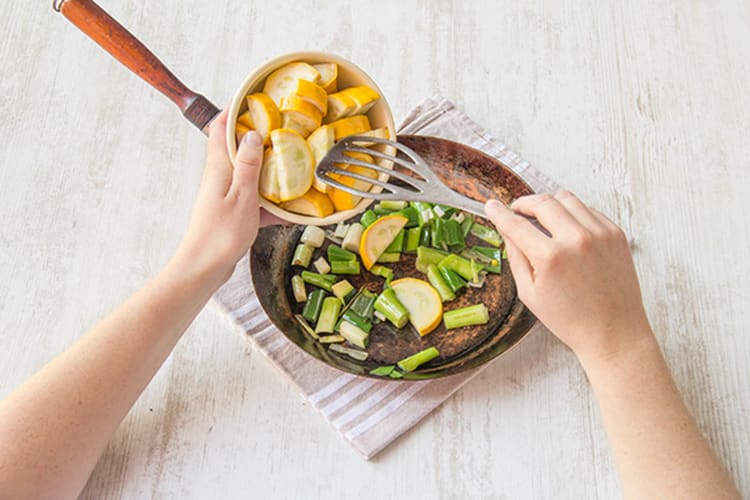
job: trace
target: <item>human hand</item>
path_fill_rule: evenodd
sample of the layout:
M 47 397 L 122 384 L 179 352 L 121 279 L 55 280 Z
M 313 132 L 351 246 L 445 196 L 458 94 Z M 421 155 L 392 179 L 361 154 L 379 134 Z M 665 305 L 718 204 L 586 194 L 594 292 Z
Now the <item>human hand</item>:
M 485 208 L 487 214 L 505 239 L 509 263 L 517 285 L 519 297 L 546 326 L 581 358 L 589 356 L 608 357 L 630 346 L 640 338 L 651 333 L 643 306 L 638 280 L 626 237 L 622 230 L 601 213 L 586 206 L 571 193 L 563 191 L 553 196 L 544 194 L 521 197 L 509 209 L 496 200 L 488 201 Z M 518 213 L 536 218 L 551 235 L 546 235 Z
M 234 169 L 228 157 L 226 139 L 227 111 L 223 110 L 210 125 L 205 169 L 187 232 L 175 257 L 181 268 L 194 270 L 202 277 L 212 277 L 217 286 L 228 278 L 236 263 L 248 250 L 256 238 L 260 226 L 283 222 L 259 208 L 258 189 L 258 179 L 263 157 L 262 137 L 255 131 L 245 135 L 239 146 Z

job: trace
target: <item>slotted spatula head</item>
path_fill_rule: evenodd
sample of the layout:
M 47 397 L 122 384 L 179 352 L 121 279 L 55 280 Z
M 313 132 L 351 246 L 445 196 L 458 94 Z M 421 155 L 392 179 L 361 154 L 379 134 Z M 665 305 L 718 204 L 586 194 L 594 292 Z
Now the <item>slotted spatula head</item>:
M 484 203 L 464 196 L 451 189 L 437 176 L 420 156 L 410 148 L 400 143 L 376 137 L 360 136 L 348 136 L 339 141 L 318 164 L 315 170 L 316 177 L 322 182 L 333 187 L 357 196 L 378 200 L 417 201 L 436 203 L 458 208 L 485 218 Z M 387 180 L 374 179 L 361 173 L 347 170 L 347 165 L 357 165 L 388 176 Z M 345 178 L 354 179 L 382 189 L 380 192 L 360 189 L 343 182 Z M 393 155 L 371 148 L 372 144 L 382 144 L 395 149 L 397 154 Z M 350 153 L 359 153 L 368 155 L 379 163 L 361 160 L 361 156 L 352 157 Z

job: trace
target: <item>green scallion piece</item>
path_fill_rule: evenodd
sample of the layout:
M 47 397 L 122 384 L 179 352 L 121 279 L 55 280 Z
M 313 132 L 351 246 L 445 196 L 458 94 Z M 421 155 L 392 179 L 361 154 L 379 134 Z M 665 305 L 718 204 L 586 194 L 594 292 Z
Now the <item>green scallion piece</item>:
M 398 252 L 384 252 L 377 260 L 378 263 L 396 263 L 400 261 L 401 254 Z
M 360 263 L 356 259 L 351 261 L 333 261 L 330 263 L 331 271 L 335 274 L 357 275 L 360 274 Z
M 336 281 L 338 277 L 334 274 L 326 274 L 324 275 L 307 271 L 302 271 L 301 276 L 304 282 L 318 287 L 323 289 L 329 292 L 332 292 L 332 286 Z
M 381 366 L 374 369 L 369 372 L 371 375 L 384 376 L 390 376 L 391 373 L 395 370 L 395 366 L 393 365 L 389 365 L 387 366 Z
M 393 210 L 386 209 L 381 207 L 380 205 L 377 205 L 372 209 L 374 212 L 378 217 L 379 218 L 393 213 Z
M 322 307 L 316 325 L 315 332 L 319 334 L 324 333 L 332 334 L 334 332 L 338 317 L 341 307 L 341 303 L 337 297 L 326 297 L 323 301 Z
M 403 250 L 405 235 L 406 234 L 405 230 L 401 229 L 396 236 L 385 250 L 386 253 L 399 253 Z
M 345 261 L 343 262 L 352 261 L 356 261 L 357 257 L 355 253 L 335 245 L 329 245 L 327 249 L 327 255 L 330 263 Z
M 379 202 L 377 206 L 385 210 L 394 211 L 402 210 L 407 208 L 407 202 L 405 201 L 384 200 Z
M 444 237 L 445 243 L 452 249 L 457 248 L 463 248 L 465 245 L 465 239 L 460 224 L 454 220 L 446 220 L 444 227 Z
M 406 237 L 404 245 L 404 253 L 416 253 L 417 249 L 419 245 L 422 228 L 418 227 L 413 227 L 406 230 Z
M 467 282 L 459 275 L 450 269 L 438 266 L 438 269 L 441 275 L 452 291 L 456 293 L 467 287 Z
M 349 309 L 365 319 L 371 319 L 374 311 L 374 305 L 378 296 L 366 289 L 362 289 L 360 293 L 353 299 Z
M 438 263 L 438 267 L 451 269 L 467 280 L 471 280 L 476 281 L 478 272 L 482 270 L 482 266 L 474 261 L 466 259 L 458 255 L 450 254 Z
M 314 249 L 312 246 L 305 244 L 298 244 L 295 249 L 292 260 L 291 264 L 294 266 L 308 267 L 311 261 L 313 254 Z
M 430 264 L 439 264 L 450 253 L 424 246 L 417 247 L 417 256 L 415 264 L 416 269 L 421 272 L 427 274 L 427 266 Z
M 369 270 L 373 274 L 385 278 L 387 286 L 389 285 L 391 280 L 394 278 L 394 273 L 392 269 L 388 267 L 382 265 L 376 264 Z
M 407 228 L 411 228 L 417 226 L 419 223 L 419 218 L 417 209 L 413 207 L 407 207 L 394 213 L 394 215 L 401 215 L 407 218 L 407 224 L 404 226 Z
M 485 270 L 491 273 L 500 274 L 502 271 L 502 253 L 499 249 L 490 247 L 473 246 L 471 250 L 476 253 L 488 259 L 488 262 L 483 262 Z
M 326 294 L 324 290 L 316 289 L 310 293 L 304 306 L 302 314 L 303 318 L 313 324 L 316 323 L 321 312 L 322 304 Z
M 438 357 L 440 352 L 434 347 L 430 347 L 402 360 L 397 363 L 398 367 L 402 370 L 407 373 L 414 371 L 421 365 L 426 363 Z
M 474 223 L 471 227 L 470 232 L 471 234 L 487 243 L 496 247 L 500 246 L 503 240 L 499 234 L 496 230 L 480 224 Z
M 455 294 L 443 277 L 435 264 L 428 264 L 427 276 L 430 283 L 437 291 L 444 303 L 455 299 L 456 298 Z
M 419 246 L 425 247 L 429 247 L 431 242 L 431 229 L 430 225 L 426 225 L 421 227 L 422 231 L 420 237 L 420 241 Z
M 344 312 L 339 323 L 342 321 L 347 321 L 352 324 L 356 326 L 367 333 L 371 333 L 370 332 L 372 328 L 372 324 L 367 318 L 363 317 L 354 311 L 350 309 Z
M 489 314 L 486 305 L 482 304 L 477 304 L 462 308 L 444 312 L 443 319 L 446 329 L 451 329 L 469 326 L 486 324 L 489 320 Z
M 474 221 L 473 216 L 466 214 L 463 221 L 461 221 L 461 227 L 464 238 L 466 238 L 470 233 L 470 231 L 474 223 Z
M 431 246 L 434 248 L 441 248 L 447 251 L 447 244 L 445 234 L 445 225 L 447 221 L 440 218 L 435 218 L 432 223 L 431 234 Z
M 291 282 L 293 294 L 296 302 L 305 302 L 307 299 L 307 295 L 304 280 L 298 275 L 292 276 Z
M 366 228 L 377 220 L 378 218 L 377 214 L 372 210 L 370 209 L 363 213 L 360 219 L 360 224 Z
M 386 288 L 377 298 L 374 304 L 374 309 L 382 314 L 393 324 L 398 328 L 403 328 L 407 323 L 409 316 L 408 312 L 401 302 L 397 298 L 393 288 Z

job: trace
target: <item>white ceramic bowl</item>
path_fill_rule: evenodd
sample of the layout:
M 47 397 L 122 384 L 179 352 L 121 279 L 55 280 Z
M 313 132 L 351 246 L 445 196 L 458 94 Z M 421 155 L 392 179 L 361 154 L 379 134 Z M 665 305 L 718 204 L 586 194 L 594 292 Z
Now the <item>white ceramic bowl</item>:
M 228 153 L 233 164 L 235 160 L 237 145 L 235 128 L 237 117 L 246 110 L 245 96 L 251 93 L 261 91 L 266 78 L 273 71 L 290 62 L 301 61 L 311 64 L 326 63 L 336 63 L 338 67 L 338 90 L 357 85 L 366 85 L 376 90 L 381 97 L 375 105 L 368 111 L 367 116 L 373 129 L 387 126 L 390 138 L 395 140 L 396 130 L 391 110 L 382 92 L 371 78 L 361 69 L 350 61 L 331 53 L 305 51 L 286 54 L 270 60 L 252 71 L 235 94 L 229 110 L 227 132 Z M 271 213 L 283 219 L 297 224 L 318 225 L 325 225 L 338 223 L 364 211 L 373 202 L 369 199 L 363 199 L 351 210 L 335 212 L 324 218 L 311 217 L 287 211 L 260 196 L 260 205 Z M 381 180 L 387 180 L 385 173 L 380 175 Z

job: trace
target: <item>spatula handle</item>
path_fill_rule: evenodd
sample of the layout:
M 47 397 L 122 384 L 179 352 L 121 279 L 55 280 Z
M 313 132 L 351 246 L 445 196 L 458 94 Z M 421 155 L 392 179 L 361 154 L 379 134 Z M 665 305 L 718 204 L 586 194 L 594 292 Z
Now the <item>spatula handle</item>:
M 188 120 L 205 133 L 207 126 L 220 110 L 204 97 L 188 88 L 143 44 L 117 21 L 92 0 L 53 0 L 53 8 L 59 12 L 116 59 L 176 104 Z

